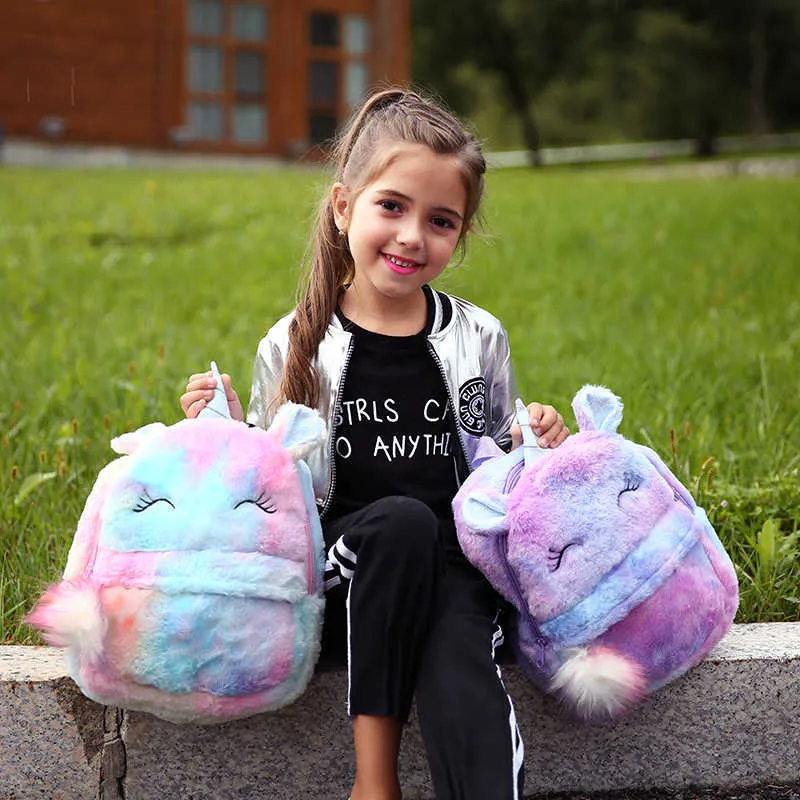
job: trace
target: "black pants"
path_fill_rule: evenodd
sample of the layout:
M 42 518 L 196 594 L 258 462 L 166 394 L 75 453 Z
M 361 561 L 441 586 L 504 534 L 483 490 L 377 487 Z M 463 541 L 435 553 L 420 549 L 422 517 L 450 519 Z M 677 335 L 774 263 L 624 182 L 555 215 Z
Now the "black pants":
M 440 522 L 426 505 L 407 497 L 386 497 L 354 513 L 323 524 L 329 562 L 326 573 L 327 599 L 323 643 L 323 659 L 348 658 L 348 713 L 407 718 L 414 695 L 437 798 L 441 800 L 515 800 L 522 797 L 523 749 L 513 710 L 494 659 L 495 649 L 503 639 L 499 621 L 500 600 L 486 580 L 453 548 L 454 530 Z

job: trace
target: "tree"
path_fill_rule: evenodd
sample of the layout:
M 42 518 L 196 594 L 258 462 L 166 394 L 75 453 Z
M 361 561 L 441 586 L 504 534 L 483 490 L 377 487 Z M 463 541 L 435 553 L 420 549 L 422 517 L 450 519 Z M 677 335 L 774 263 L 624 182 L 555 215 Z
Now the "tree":
M 636 40 L 628 55 L 634 75 L 633 105 L 639 117 L 641 132 L 645 138 L 694 138 L 696 156 L 711 156 L 715 150 L 715 142 L 723 125 L 730 94 L 721 74 L 718 45 L 708 28 L 700 23 L 691 23 L 675 12 L 642 10 L 636 17 Z
M 463 75 L 491 76 L 494 85 L 500 87 L 505 107 L 519 119 L 524 144 L 532 154 L 532 163 L 539 164 L 542 140 L 585 141 L 591 130 L 615 132 L 625 138 L 694 138 L 698 155 L 712 155 L 719 135 L 749 130 L 759 134 L 778 126 L 800 125 L 800 4 L 795 0 L 731 0 L 724 4 L 695 0 L 535 0 L 439 0 L 434 15 L 427 0 L 414 0 L 413 63 L 414 76 L 437 90 L 458 110 L 469 114 L 475 96 L 484 96 L 463 81 Z
M 435 85 L 462 109 L 469 105 L 464 87 L 459 87 L 452 77 L 457 67 L 464 62 L 474 63 L 479 69 L 496 73 L 500 79 L 509 107 L 519 116 L 526 146 L 532 156 L 532 164 L 539 164 L 540 136 L 532 111 L 532 99 L 518 52 L 518 39 L 514 36 L 502 14 L 500 3 L 488 3 L 481 0 L 443 0 L 437 3 L 437 13 L 433 15 L 425 14 L 426 3 L 422 0 L 415 0 L 413 16 L 415 25 L 414 72 L 428 83 Z
M 534 99 L 552 79 L 585 58 L 583 39 L 594 23 L 600 20 L 604 10 L 615 5 L 614 0 L 596 0 L 588 4 L 583 0 L 542 0 L 532 3 L 521 0 L 498 0 L 492 3 L 481 0 L 440 0 L 436 5 L 436 15 L 429 14 L 430 4 L 422 0 L 415 0 L 413 8 L 414 30 L 414 74 L 425 82 L 436 87 L 458 107 L 468 106 L 467 90 L 452 79 L 459 64 L 471 63 L 481 70 L 492 73 L 499 78 L 508 107 L 520 120 L 524 141 L 534 165 L 540 165 L 541 135 L 534 114 Z

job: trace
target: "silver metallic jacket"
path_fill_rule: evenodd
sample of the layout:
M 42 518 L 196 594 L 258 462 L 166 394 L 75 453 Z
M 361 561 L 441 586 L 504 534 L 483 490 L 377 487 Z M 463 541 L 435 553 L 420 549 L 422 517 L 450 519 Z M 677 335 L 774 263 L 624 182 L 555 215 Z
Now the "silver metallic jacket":
M 464 300 L 433 290 L 435 311 L 432 329 L 427 338 L 429 352 L 441 371 L 448 394 L 452 416 L 457 422 L 461 475 L 467 472 L 481 436 L 489 435 L 505 450 L 510 449 L 513 403 L 517 389 L 511 360 L 507 334 L 501 323 L 488 312 Z M 352 350 L 352 334 L 344 329 L 338 317 L 334 316 L 320 345 L 315 363 L 320 379 L 320 397 L 317 409 L 328 425 L 328 447 L 320 448 L 307 458 L 314 480 L 314 490 L 323 515 L 330 506 L 335 488 L 335 465 L 332 456 L 335 438 L 334 411 Z M 270 405 L 277 395 L 288 348 L 288 329 L 294 312 L 279 320 L 259 343 L 253 369 L 253 379 L 247 421 L 260 427 L 268 426 L 276 407 Z

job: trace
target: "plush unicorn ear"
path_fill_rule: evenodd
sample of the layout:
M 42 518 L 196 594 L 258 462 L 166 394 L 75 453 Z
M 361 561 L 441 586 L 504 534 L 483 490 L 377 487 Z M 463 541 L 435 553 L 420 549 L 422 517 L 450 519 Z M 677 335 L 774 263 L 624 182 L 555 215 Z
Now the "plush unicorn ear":
M 610 433 L 615 433 L 622 419 L 623 405 L 621 399 L 604 386 L 585 385 L 578 391 L 573 400 L 572 405 L 580 431 L 602 431 Z
M 268 431 L 279 439 L 284 447 L 291 453 L 294 460 L 301 459 L 326 440 L 326 427 L 324 422 L 317 412 L 303 405 L 287 402 L 278 409 Z
M 507 501 L 508 495 L 500 493 L 492 494 L 480 491 L 470 493 L 461 505 L 459 522 L 475 533 L 483 535 L 492 535 L 507 531 Z
M 154 422 L 141 427 L 134 431 L 122 434 L 112 439 L 110 443 L 111 448 L 117 453 L 123 455 L 128 455 L 134 452 L 146 439 L 163 430 L 166 426 L 160 422 Z

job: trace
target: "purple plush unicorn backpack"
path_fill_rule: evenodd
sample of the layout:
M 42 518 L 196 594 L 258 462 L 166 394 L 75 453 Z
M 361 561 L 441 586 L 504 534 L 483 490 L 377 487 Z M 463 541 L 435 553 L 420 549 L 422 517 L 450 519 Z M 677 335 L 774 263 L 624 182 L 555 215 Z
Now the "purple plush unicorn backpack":
M 281 707 L 303 692 L 317 661 L 324 604 L 322 595 L 323 543 L 309 469 L 301 458 L 325 439 L 324 423 L 314 411 L 294 403 L 281 406 L 267 431 L 230 419 L 222 390 L 200 417 L 165 426 L 158 422 L 112 440 L 112 447 L 123 455 L 101 470 L 81 516 L 61 582 L 47 590 L 29 618 L 52 644 L 65 647 L 71 676 L 86 695 L 100 703 L 149 712 L 173 722 L 211 723 L 234 719 Z
M 701 661 L 729 629 L 738 606 L 738 586 L 734 567 L 704 512 L 653 450 L 630 441 L 615 432 L 622 417 L 622 402 L 605 387 L 584 386 L 572 402 L 580 430 L 554 450 L 539 449 L 532 440 L 511 453 L 485 459 L 468 478 L 453 501 L 458 534 L 464 553 L 517 610 L 513 641 L 520 665 L 541 689 L 559 696 L 582 717 L 615 716 Z

